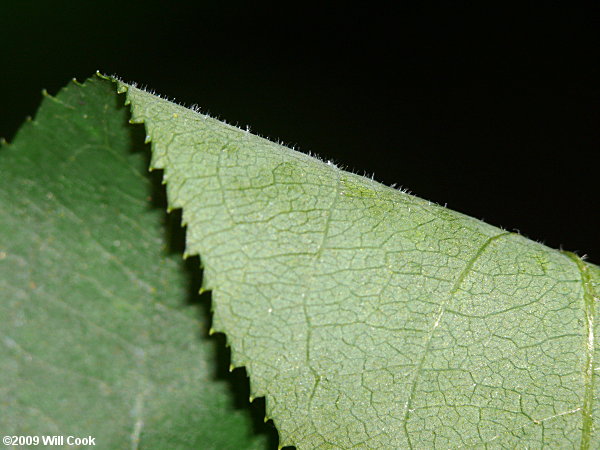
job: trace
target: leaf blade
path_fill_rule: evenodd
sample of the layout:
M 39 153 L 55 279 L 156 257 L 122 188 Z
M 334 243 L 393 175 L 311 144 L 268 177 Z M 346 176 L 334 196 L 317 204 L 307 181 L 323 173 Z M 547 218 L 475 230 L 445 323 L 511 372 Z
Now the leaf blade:
M 132 107 L 133 121 L 144 123 L 153 144 L 153 167 L 163 169 L 171 207 L 182 208 L 187 229 L 187 254 L 200 254 L 215 303 L 214 328 L 227 334 L 233 349 L 233 364 L 248 366 L 254 395 L 267 395 L 267 412 L 279 428 L 282 444 L 303 447 L 367 445 L 377 447 L 513 445 L 588 445 L 592 429 L 584 402 L 592 388 L 583 375 L 590 367 L 580 269 L 568 256 L 484 223 L 338 169 L 120 83 Z

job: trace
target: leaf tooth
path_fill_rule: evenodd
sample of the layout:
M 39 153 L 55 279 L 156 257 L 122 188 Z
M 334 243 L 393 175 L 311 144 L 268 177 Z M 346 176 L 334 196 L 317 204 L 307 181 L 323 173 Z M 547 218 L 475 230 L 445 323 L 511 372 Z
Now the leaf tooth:
M 277 428 L 279 435 L 279 437 L 278 450 L 280 450 L 288 446 L 294 446 L 298 443 L 297 442 L 291 439 L 289 434 L 284 432 L 286 431 L 284 430 L 283 430 L 278 427 Z
M 136 108 L 135 105 L 131 104 L 129 92 L 128 91 L 125 103 L 125 104 L 130 105 L 131 117 L 129 121 L 129 123 L 134 124 L 145 124 L 147 130 L 149 129 L 149 125 L 144 118 L 143 114 L 139 113 L 139 108 Z
M 251 362 L 244 359 L 240 359 L 241 353 L 237 352 L 235 348 L 231 347 L 229 336 L 215 324 L 215 317 L 213 314 L 213 324 L 208 334 L 223 333 L 226 339 L 225 346 L 230 349 L 230 363 L 229 370 L 230 372 L 237 368 L 244 368 L 249 381 L 250 395 L 250 402 L 253 402 L 256 398 L 265 397 L 266 412 L 265 421 L 272 420 L 272 415 L 269 406 L 269 402 L 266 396 L 266 386 L 260 386 L 257 378 L 252 375 L 253 371 L 251 364 Z
M 249 401 L 252 403 L 256 399 L 264 396 L 264 394 L 259 392 L 253 388 L 253 379 L 250 377 L 248 368 L 245 364 L 237 363 L 232 361 L 229 366 L 229 372 L 232 372 L 237 369 L 243 369 L 248 379 L 250 393 L 249 396 Z M 232 353 L 234 349 L 228 344 L 226 344 Z
M 223 330 L 223 326 L 222 326 L 220 318 L 215 314 L 214 305 L 214 296 L 211 303 L 212 322 L 211 327 L 214 331 L 216 333 L 221 333 L 225 334 Z
M 265 396 L 265 417 L 266 417 L 275 422 L 271 398 L 272 397 L 268 396 L 265 392 L 264 398 Z M 279 430 L 281 434 L 281 431 L 278 426 L 278 430 Z M 290 445 L 294 445 L 292 444 L 287 444 Z
M 169 213 L 170 212 L 176 209 L 180 209 L 184 206 L 178 202 L 174 200 L 174 196 L 173 195 L 169 195 L 169 192 L 167 192 L 169 205 L 168 208 Z M 169 191 L 169 185 L 167 182 L 163 182 L 164 185 L 165 183 L 167 187 L 167 191 Z
M 184 207 L 183 206 L 180 201 L 178 201 L 177 197 L 173 192 L 172 184 L 169 184 L 164 178 L 162 184 L 165 184 L 167 189 L 168 208 L 168 212 L 172 212 L 170 211 L 177 209 L 181 209 Z M 190 254 L 194 254 L 192 253 L 190 252 Z M 184 223 L 187 223 L 187 219 L 186 222 Z
M 186 248 L 183 252 L 184 258 L 185 259 L 200 255 L 196 252 L 192 250 L 191 251 Z M 198 292 L 201 294 L 211 290 L 209 287 L 202 285 Z M 202 270 L 203 266 L 200 264 L 199 268 Z
M 162 155 L 160 151 L 160 147 L 158 145 L 154 140 L 151 144 L 152 146 L 152 153 L 151 157 L 150 166 L 156 169 L 164 169 L 164 162 L 162 158 Z
M 202 294 L 206 292 L 213 291 L 212 287 L 208 286 L 208 283 L 205 281 L 207 277 L 203 276 L 201 282 L 201 286 L 199 290 L 199 294 Z M 213 305 L 211 302 L 211 312 L 213 312 Z M 213 316 L 213 322 L 214 320 L 214 314 Z
M 187 218 L 184 218 L 182 213 L 182 215 L 180 223 L 180 227 L 182 228 L 186 228 L 188 226 L 188 222 Z
M 167 185 L 169 180 L 169 175 L 170 175 L 169 171 L 164 169 L 165 168 L 156 167 L 155 165 L 155 169 L 156 168 L 163 170 L 162 183 L 162 184 Z M 169 195 L 169 193 L 167 190 L 167 195 Z M 154 148 L 154 144 L 152 144 L 153 146 Z

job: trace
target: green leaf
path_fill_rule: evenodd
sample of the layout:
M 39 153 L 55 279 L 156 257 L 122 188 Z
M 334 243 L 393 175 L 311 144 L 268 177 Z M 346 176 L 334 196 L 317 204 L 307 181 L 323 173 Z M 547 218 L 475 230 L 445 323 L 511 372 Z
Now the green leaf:
M 326 447 L 432 448 L 483 447 L 596 447 L 599 410 L 597 318 L 600 269 L 567 252 L 561 252 L 342 170 L 122 83 L 116 82 L 131 105 L 133 123 L 143 123 L 152 146 L 152 168 L 163 169 L 170 209 L 180 208 L 187 231 L 186 255 L 199 254 L 204 268 L 203 285 L 213 291 L 213 330 L 225 332 L 232 349 L 232 365 L 248 368 L 252 397 L 265 396 L 267 413 L 279 429 L 280 445 L 296 445 L 299 449 Z M 172 296 L 151 297 L 162 290 L 180 292 L 186 280 L 175 274 L 162 278 L 167 259 L 160 252 L 161 240 L 149 237 L 140 217 L 154 214 L 143 202 L 124 202 L 148 182 L 140 177 L 140 156 L 126 154 L 129 142 L 109 79 L 92 79 L 57 113 L 40 114 L 30 128 L 54 117 L 66 118 L 30 139 L 42 148 L 34 157 L 21 156 L 16 144 L 0 153 L 11 175 L 0 195 L 12 214 L 1 219 L 0 263 L 11 267 L 10 277 L 0 278 L 10 294 L 1 311 L 7 325 L 1 397 L 27 419 L 38 395 L 52 418 L 55 409 L 77 409 L 72 428 L 84 431 L 86 397 L 95 398 L 93 389 L 76 388 L 78 393 L 64 400 L 68 386 L 49 383 L 54 371 L 31 365 L 42 355 L 52 355 L 54 366 L 85 375 L 106 376 L 119 388 L 114 408 L 100 417 L 100 424 L 122 425 L 121 437 L 135 432 L 131 406 L 148 381 L 166 377 L 172 350 L 171 333 L 183 333 L 174 341 L 199 353 L 200 343 L 184 331 L 185 318 L 173 317 L 167 328 L 152 314 L 140 314 L 150 299 L 163 305 Z M 153 409 L 156 442 L 174 429 L 160 426 L 170 406 L 185 403 L 187 416 L 211 405 L 199 392 L 214 389 L 188 376 L 185 390 L 161 390 Z M 92 144 L 77 143 L 70 159 L 48 152 L 82 127 Z M 144 362 L 145 378 L 136 364 L 139 357 L 124 344 L 141 348 L 149 342 L 158 346 Z M 123 348 L 119 354 L 101 333 L 97 326 L 119 335 Z M 54 172 L 56 189 L 64 189 L 64 197 L 46 198 L 49 174 Z M 143 266 L 132 279 L 125 270 L 140 256 Z M 138 188 L 124 181 L 129 170 L 138 177 Z M 77 221 L 94 211 L 94 217 L 86 229 Z M 106 148 L 122 164 L 108 167 Z M 120 371 L 113 369 L 119 357 L 130 365 Z M 17 143 L 24 146 L 27 127 L 19 134 Z M 93 275 L 77 276 L 88 263 Z M 33 276 L 40 266 L 50 278 Z M 160 259 L 160 271 L 145 267 Z M 24 381 L 14 382 L 19 370 L 25 371 Z M 100 255 L 99 263 L 90 263 L 92 254 Z M 77 313 L 67 328 L 64 318 Z M 60 239 L 68 242 L 59 250 L 55 247 Z M 68 301 L 69 309 L 53 306 Z M 103 112 L 91 117 L 88 108 Z M 71 252 L 81 257 L 71 264 Z
M 266 448 L 265 435 L 253 435 L 251 418 L 236 408 L 228 384 L 215 378 L 215 344 L 206 339 L 205 321 L 196 309 L 187 304 L 189 280 L 180 255 L 168 252 L 162 212 L 148 201 L 153 192 L 141 139 L 132 146 L 132 140 L 139 136 L 127 123 L 128 113 L 109 82 L 93 78 L 84 85 L 71 84 L 55 98 L 46 95 L 35 121 L 24 124 L 13 144 L 0 149 L 0 316 L 0 429 L 3 435 L 55 435 L 94 436 L 98 448 Z
M 247 367 L 254 396 L 266 396 L 267 414 L 277 425 L 282 444 L 299 447 L 455 448 L 460 446 L 589 447 L 593 439 L 593 419 L 599 412 L 593 401 L 598 395 L 596 376 L 595 303 L 598 299 L 599 268 L 537 243 L 340 169 L 119 82 L 119 92 L 126 92 L 134 123 L 144 123 L 153 151 L 152 168 L 163 168 L 170 207 L 183 209 L 183 221 L 187 226 L 187 254 L 201 254 L 207 288 L 213 291 L 214 310 L 213 329 L 226 333 L 232 348 L 232 364 Z

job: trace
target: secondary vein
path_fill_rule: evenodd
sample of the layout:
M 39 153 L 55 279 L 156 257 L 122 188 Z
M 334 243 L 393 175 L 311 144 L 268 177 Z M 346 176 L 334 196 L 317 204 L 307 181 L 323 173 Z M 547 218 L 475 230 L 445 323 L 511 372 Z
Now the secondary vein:
M 500 238 L 511 233 L 509 232 L 504 232 L 497 235 L 489 237 L 479 248 L 475 254 L 469 260 L 457 278 L 449 294 L 449 298 L 445 301 L 441 303 L 434 323 L 425 343 L 425 348 L 416 369 L 411 385 L 411 389 L 408 400 L 405 405 L 404 418 L 404 431 L 408 441 L 409 446 L 412 450 L 413 447 L 408 430 L 408 422 L 410 415 L 411 409 L 419 379 L 421 373 L 425 362 L 426 357 L 429 352 L 434 333 L 440 324 L 448 303 L 453 297 L 459 289 L 467 275 L 470 273 L 475 263 L 481 256 L 491 243 Z

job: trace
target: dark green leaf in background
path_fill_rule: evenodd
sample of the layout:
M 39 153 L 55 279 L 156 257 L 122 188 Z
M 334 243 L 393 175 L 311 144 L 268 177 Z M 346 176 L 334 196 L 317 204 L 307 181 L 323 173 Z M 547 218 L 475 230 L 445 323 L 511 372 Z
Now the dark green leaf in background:
M 97 448 L 209 448 L 216 449 L 265 448 L 266 436 L 255 434 L 249 415 L 233 408 L 234 399 L 226 382 L 215 380 L 215 344 L 206 339 L 207 331 L 201 312 L 188 304 L 190 282 L 179 253 L 168 252 L 168 238 L 164 226 L 164 212 L 151 204 L 152 189 L 142 140 L 127 122 L 129 114 L 110 83 L 93 78 L 85 87 L 72 82 L 55 97 L 46 96 L 34 120 L 23 125 L 13 144 L 0 148 L 0 430 L 5 435 L 56 435 L 95 436 Z

